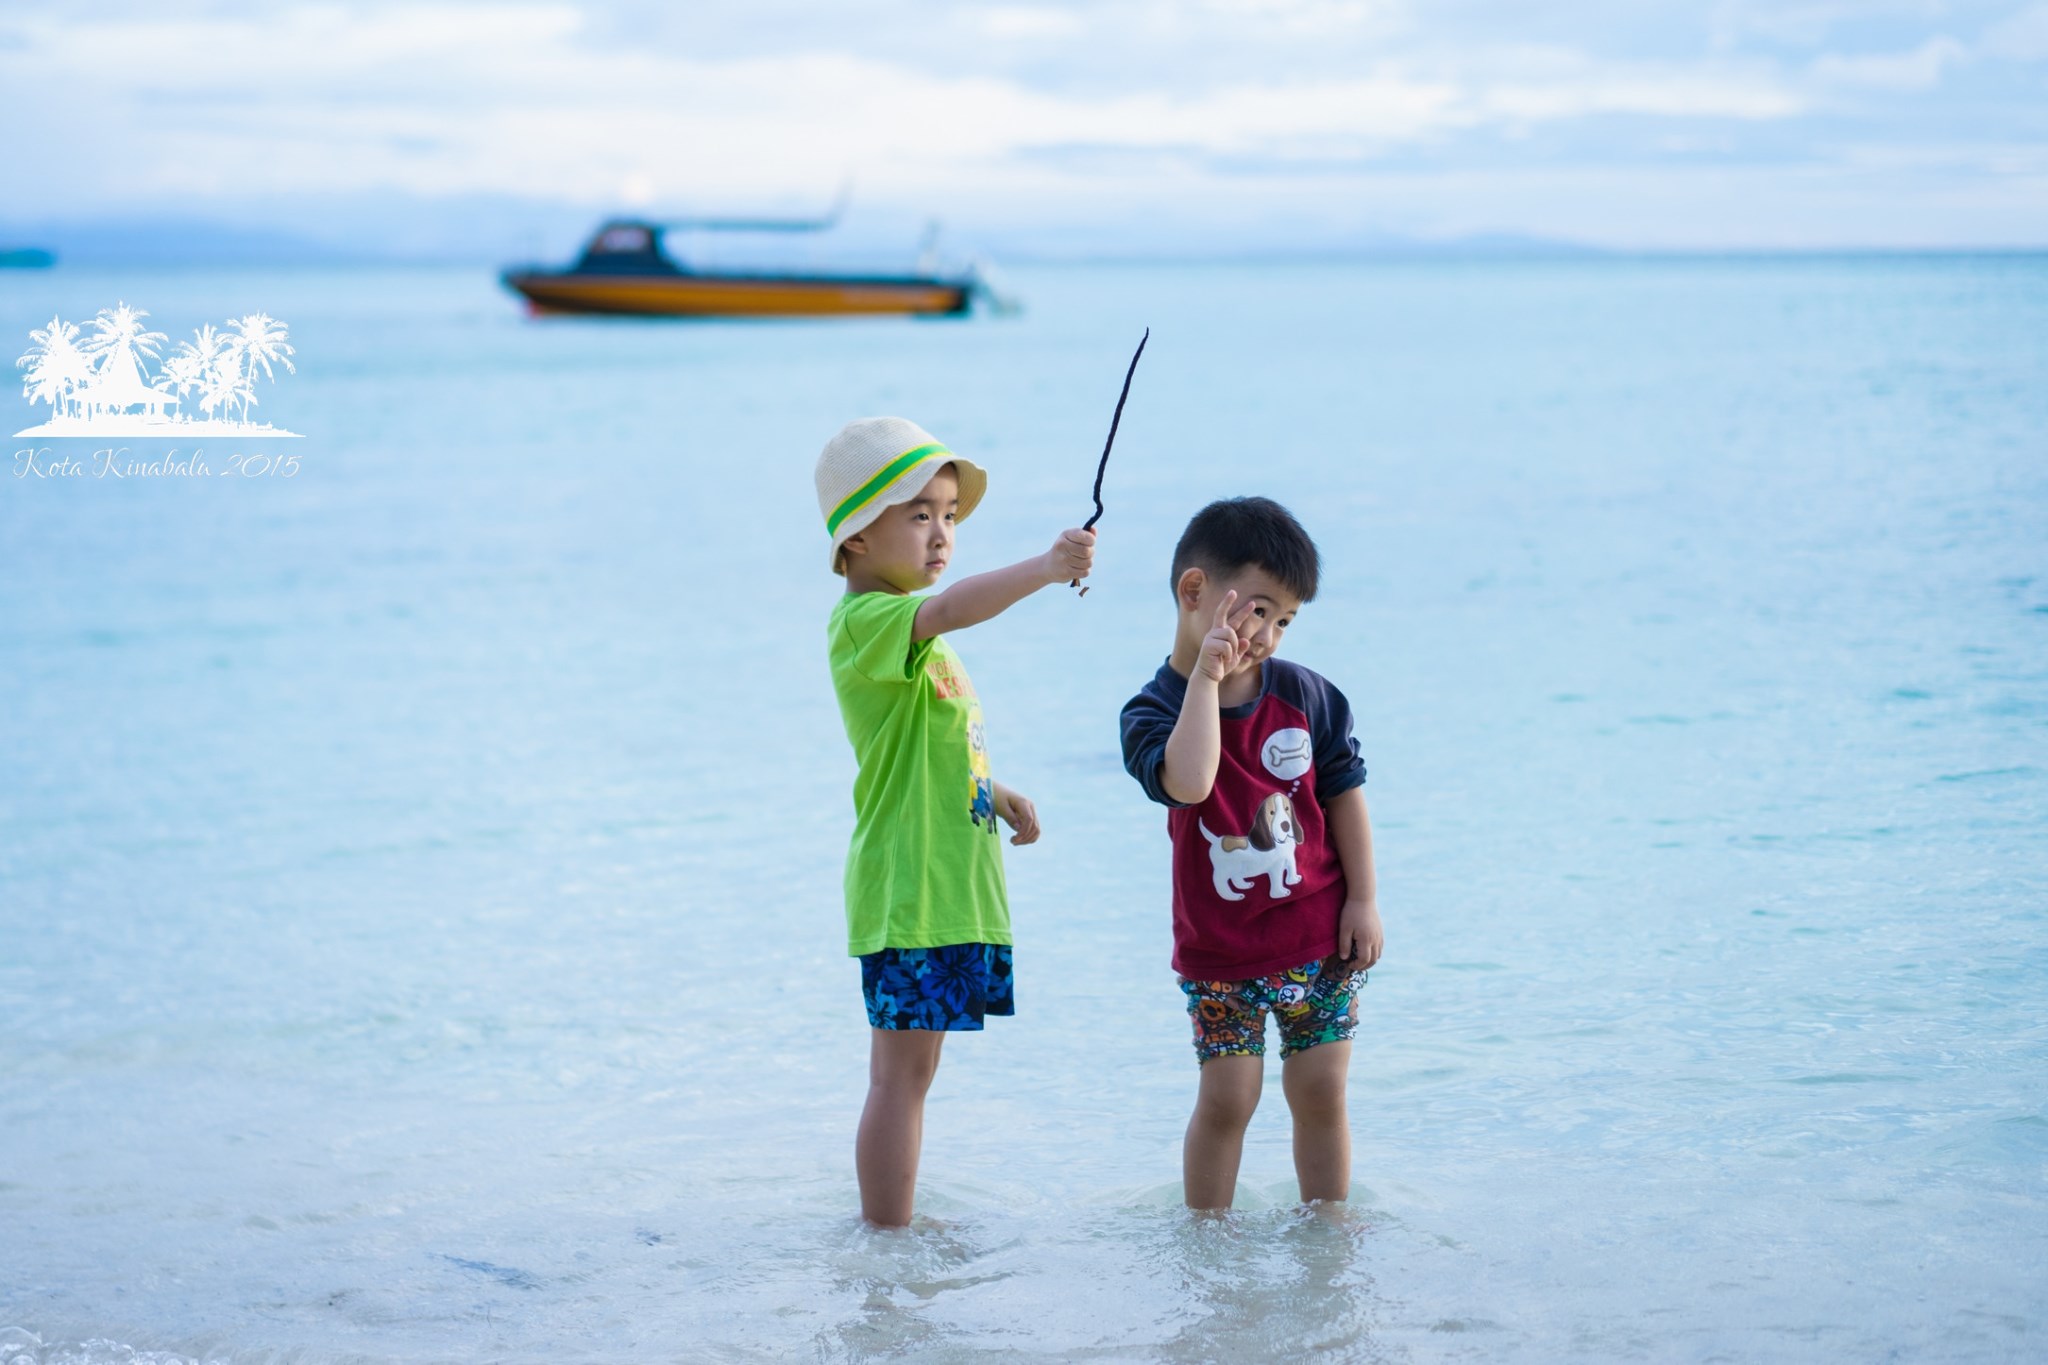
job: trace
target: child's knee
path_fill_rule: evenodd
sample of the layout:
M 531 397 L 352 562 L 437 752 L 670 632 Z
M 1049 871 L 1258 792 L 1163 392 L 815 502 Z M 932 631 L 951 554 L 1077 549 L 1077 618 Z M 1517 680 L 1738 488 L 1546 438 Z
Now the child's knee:
M 1196 1104 L 1196 1121 L 1212 1126 L 1241 1128 L 1247 1126 L 1258 1105 L 1261 1088 L 1259 1071 L 1252 1069 L 1246 1074 L 1224 1073 L 1222 1067 L 1229 1059 L 1214 1059 L 1207 1064 Z
M 897 1091 L 922 1096 L 934 1080 L 940 1057 L 939 1036 L 922 1030 L 914 1031 L 907 1030 L 883 1043 L 879 1043 L 871 1056 L 870 1089 Z
M 1343 1088 L 1339 1087 L 1315 1090 L 1305 1095 L 1290 1096 L 1290 1107 L 1293 1117 L 1300 1122 L 1318 1125 L 1330 1125 L 1347 1121 L 1348 1115 Z
M 1242 1129 L 1247 1127 L 1256 1110 L 1257 1096 L 1234 1095 L 1206 1097 L 1198 1101 L 1196 1108 L 1196 1121 L 1202 1125 L 1219 1129 Z
M 1298 1121 L 1340 1121 L 1346 1114 L 1347 1088 L 1345 1071 L 1333 1068 L 1325 1070 L 1305 1071 L 1301 1074 L 1288 1077 L 1285 1090 L 1291 1112 Z
M 908 1117 L 923 1113 L 929 1095 L 930 1085 L 928 1078 L 905 1077 L 876 1077 L 871 1079 L 866 1105 L 871 1110 Z
M 877 1107 L 886 1112 L 908 1115 L 921 1114 L 928 1098 L 930 1088 L 929 1081 L 912 1078 L 873 1078 L 870 1083 L 867 1104 L 871 1109 Z

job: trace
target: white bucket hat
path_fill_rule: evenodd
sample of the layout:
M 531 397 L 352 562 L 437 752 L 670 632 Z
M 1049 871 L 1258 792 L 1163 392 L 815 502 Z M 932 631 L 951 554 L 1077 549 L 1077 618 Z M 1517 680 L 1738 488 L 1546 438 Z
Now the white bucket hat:
M 815 480 L 821 514 L 831 538 L 830 567 L 835 574 L 845 574 L 841 551 L 844 542 L 874 522 L 888 508 L 915 498 L 938 469 L 949 463 L 956 467 L 960 498 L 955 520 L 964 521 L 985 494 L 987 473 L 978 465 L 955 454 L 918 425 L 903 418 L 885 416 L 851 420 L 825 444 L 816 465 Z

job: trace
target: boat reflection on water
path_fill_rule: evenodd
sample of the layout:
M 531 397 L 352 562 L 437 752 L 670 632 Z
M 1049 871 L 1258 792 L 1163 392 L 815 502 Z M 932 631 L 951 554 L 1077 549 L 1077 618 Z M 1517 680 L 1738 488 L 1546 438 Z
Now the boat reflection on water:
M 918 270 L 903 275 L 775 271 L 696 270 L 665 248 L 664 233 L 679 229 L 756 232 L 813 232 L 835 225 L 844 201 L 829 214 L 819 219 L 690 219 L 661 221 L 619 218 L 601 225 L 573 266 L 559 270 L 530 265 L 504 270 L 501 281 L 527 300 L 530 312 L 656 316 L 733 317 L 787 317 L 888 314 L 939 317 L 967 316 L 978 298 L 994 311 L 1011 311 L 1015 306 L 998 292 L 979 263 L 948 273 L 922 265 L 931 255 L 929 238 Z

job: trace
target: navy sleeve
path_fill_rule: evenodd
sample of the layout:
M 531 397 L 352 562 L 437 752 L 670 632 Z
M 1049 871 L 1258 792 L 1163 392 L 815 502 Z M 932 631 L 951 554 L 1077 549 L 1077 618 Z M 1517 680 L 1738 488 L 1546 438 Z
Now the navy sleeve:
M 1154 689 L 1148 688 L 1125 704 L 1120 717 L 1123 755 L 1126 768 L 1153 801 L 1169 807 L 1179 807 L 1188 804 L 1169 797 L 1161 783 L 1165 749 L 1178 718 L 1178 712 Z
M 1364 784 L 1367 774 L 1353 730 L 1353 713 L 1344 694 L 1326 679 L 1308 669 L 1300 669 L 1297 675 L 1302 691 L 1302 708 L 1309 717 L 1317 778 L 1316 797 L 1325 806 L 1338 795 Z

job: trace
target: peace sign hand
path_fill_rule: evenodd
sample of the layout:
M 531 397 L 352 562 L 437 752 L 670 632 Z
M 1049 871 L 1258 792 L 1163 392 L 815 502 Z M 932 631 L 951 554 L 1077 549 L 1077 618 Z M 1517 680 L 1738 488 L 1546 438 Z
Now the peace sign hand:
M 1256 607 L 1249 600 L 1233 611 L 1237 595 L 1234 590 L 1225 593 L 1216 610 L 1211 629 L 1203 639 L 1198 664 L 1201 673 L 1219 684 L 1241 665 L 1251 646 L 1249 639 L 1240 634 L 1240 628 Z

